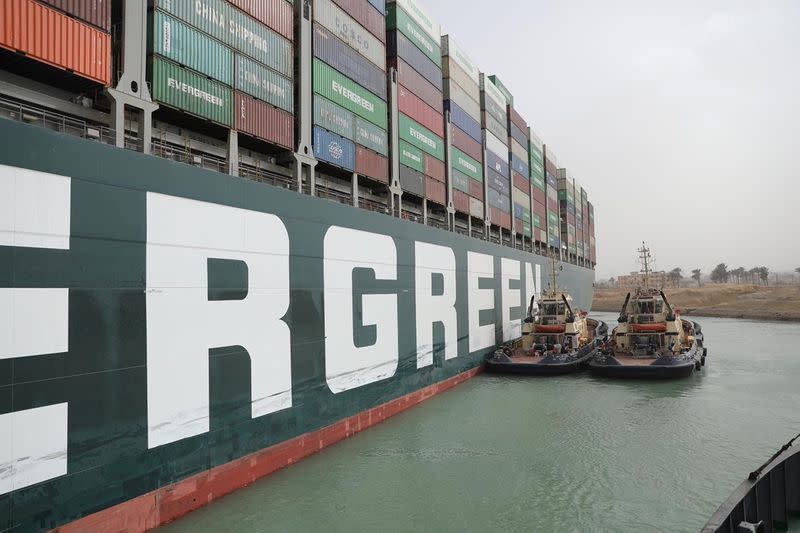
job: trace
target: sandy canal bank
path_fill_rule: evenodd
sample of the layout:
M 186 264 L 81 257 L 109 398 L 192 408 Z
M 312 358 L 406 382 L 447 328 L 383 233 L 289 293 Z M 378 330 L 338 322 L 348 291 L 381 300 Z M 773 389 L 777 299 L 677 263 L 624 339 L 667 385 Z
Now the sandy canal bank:
M 665 292 L 671 304 L 681 310 L 685 315 L 791 321 L 800 322 L 800 286 L 778 287 L 769 287 L 729 284 L 709 285 L 698 288 L 667 288 Z M 618 289 L 596 289 L 592 311 L 619 312 L 627 291 Z

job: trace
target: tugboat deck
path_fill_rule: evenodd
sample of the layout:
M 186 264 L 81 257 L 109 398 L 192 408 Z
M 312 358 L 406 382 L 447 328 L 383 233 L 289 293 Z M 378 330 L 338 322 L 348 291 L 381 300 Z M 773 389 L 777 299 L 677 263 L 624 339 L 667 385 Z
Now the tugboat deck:
M 622 365 L 633 366 L 647 366 L 652 364 L 657 358 L 641 358 L 633 357 L 629 355 L 619 354 L 614 354 L 614 356 Z

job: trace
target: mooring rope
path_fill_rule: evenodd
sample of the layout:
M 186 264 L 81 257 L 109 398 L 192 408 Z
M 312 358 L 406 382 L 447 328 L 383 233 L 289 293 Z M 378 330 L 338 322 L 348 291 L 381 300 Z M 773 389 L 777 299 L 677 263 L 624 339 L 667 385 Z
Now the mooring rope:
M 754 481 L 758 479 L 764 469 L 774 460 L 780 455 L 787 450 L 792 446 L 795 440 L 800 439 L 800 432 L 796 436 L 789 441 L 778 451 L 773 455 L 763 464 L 756 470 L 750 473 L 748 477 L 749 481 Z

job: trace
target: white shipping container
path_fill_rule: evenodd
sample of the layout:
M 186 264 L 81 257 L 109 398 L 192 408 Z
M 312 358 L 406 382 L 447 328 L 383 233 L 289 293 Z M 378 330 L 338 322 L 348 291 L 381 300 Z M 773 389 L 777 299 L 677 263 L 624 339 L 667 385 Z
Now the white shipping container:
M 330 0 L 314 0 L 314 18 L 323 26 L 382 70 L 386 71 L 386 50 L 384 45 L 375 37 L 345 12 Z
M 484 130 L 485 134 L 486 144 L 486 148 L 496 155 L 504 161 L 508 161 L 508 150 L 507 146 L 488 130 Z
M 529 156 L 528 157 L 528 152 L 527 147 L 523 148 L 515 139 L 511 138 L 510 147 L 511 145 L 511 152 L 518 157 L 527 165 Z
M 470 78 L 456 62 L 452 61 L 450 57 L 447 56 L 443 58 L 442 67 L 442 76 L 446 79 L 448 78 L 453 80 L 472 98 L 480 104 L 480 89 L 478 84 L 473 82 Z
M 555 153 L 551 151 L 549 145 L 543 145 L 545 146 L 546 156 L 547 160 L 553 163 L 557 169 L 559 165 L 558 160 Z
M 505 110 L 507 105 L 504 96 L 491 81 L 488 76 L 481 74 L 480 89 L 485 92 L 487 96 L 491 98 L 501 109 Z
M 480 111 L 480 106 L 479 102 L 470 97 L 464 89 L 452 79 L 445 78 L 443 81 L 444 95 L 444 100 L 451 100 L 464 110 L 470 116 L 479 123 L 481 118 Z
M 477 218 L 484 218 L 484 206 L 483 202 L 477 199 L 470 197 L 470 215 Z
M 442 56 L 445 57 L 449 56 L 466 74 L 478 86 L 480 82 L 480 72 L 477 67 L 469 58 L 453 41 L 449 35 L 442 36 Z
M 535 133 L 533 129 L 529 127 L 528 132 L 528 136 L 532 144 L 537 147 L 541 151 L 543 151 L 544 145 L 537 133 Z
M 529 194 L 521 190 L 514 186 L 512 189 L 512 198 L 513 202 L 528 209 L 532 208 L 531 207 L 530 202 L 530 198 Z
M 395 0 L 394 2 L 406 12 L 423 30 L 437 42 L 440 42 L 441 38 L 441 28 L 439 24 L 433 21 L 433 19 L 419 6 L 415 0 Z

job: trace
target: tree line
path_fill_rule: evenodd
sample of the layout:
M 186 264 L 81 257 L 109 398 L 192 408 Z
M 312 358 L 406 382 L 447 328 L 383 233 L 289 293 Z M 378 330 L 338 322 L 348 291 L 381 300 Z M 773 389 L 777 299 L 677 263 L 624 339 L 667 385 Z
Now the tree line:
M 709 276 L 710 280 L 714 283 L 725 283 L 734 282 L 738 284 L 760 284 L 768 286 L 770 272 L 769 268 L 762 266 L 750 268 L 740 267 L 733 269 L 729 269 L 728 265 L 724 263 L 719 263 L 712 271 Z M 685 278 L 683 274 L 683 269 L 678 267 L 673 269 L 666 274 L 666 281 L 674 287 L 679 287 Z M 692 269 L 690 277 L 700 288 L 702 277 L 702 269 Z M 607 283 L 613 288 L 616 282 L 615 278 L 611 277 Z M 800 274 L 800 267 L 796 267 L 795 273 Z M 605 282 L 601 284 L 605 287 Z

